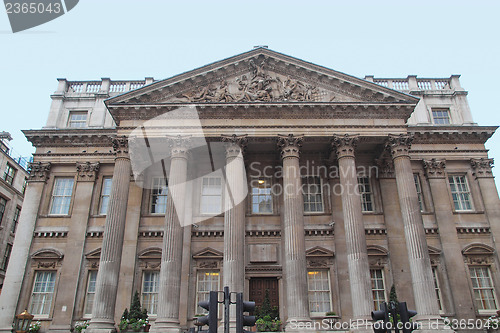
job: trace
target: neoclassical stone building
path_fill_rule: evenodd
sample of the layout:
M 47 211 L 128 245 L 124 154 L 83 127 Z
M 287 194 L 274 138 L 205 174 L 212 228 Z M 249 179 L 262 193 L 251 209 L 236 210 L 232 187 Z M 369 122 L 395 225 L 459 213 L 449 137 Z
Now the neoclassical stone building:
M 498 309 L 499 266 L 500 204 L 485 144 L 497 127 L 478 126 L 472 119 L 465 90 L 460 86 L 459 77 L 383 79 L 370 76 L 360 79 L 260 47 L 250 51 L 164 80 L 114 81 L 107 78 L 87 82 L 60 80 L 45 127 L 24 132 L 36 149 L 12 256 L 0 300 L 0 332 L 8 332 L 14 315 L 26 308 L 42 321 L 44 332 L 67 332 L 77 320 L 91 319 L 90 332 L 111 332 L 136 290 L 150 314 L 154 332 L 178 332 L 192 327 L 194 316 L 203 312 L 196 304 L 210 292 L 228 286 L 260 304 L 267 289 L 273 305 L 277 305 L 287 330 L 320 322 L 332 310 L 342 323 L 354 319 L 366 319 L 388 296 L 393 284 L 399 299 L 420 313 L 416 319 L 424 324 L 444 316 L 460 319 L 486 318 Z

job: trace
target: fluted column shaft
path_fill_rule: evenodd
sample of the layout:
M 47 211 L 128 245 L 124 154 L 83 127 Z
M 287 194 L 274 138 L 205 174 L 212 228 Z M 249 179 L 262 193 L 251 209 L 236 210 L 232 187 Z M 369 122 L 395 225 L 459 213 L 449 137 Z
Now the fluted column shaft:
M 169 191 L 166 206 L 160 275 L 159 297 L 157 318 L 153 330 L 155 332 L 181 332 L 179 320 L 180 292 L 182 265 L 183 229 L 181 225 L 179 216 L 184 215 L 184 208 L 187 174 L 188 148 L 189 138 L 178 138 L 170 140 L 171 150 L 171 163 L 168 181 Z
M 229 137 L 223 136 L 222 140 L 226 142 L 226 160 L 225 173 L 226 187 L 224 206 L 224 245 L 223 268 L 223 286 L 228 286 L 231 292 L 244 292 L 245 272 L 245 262 L 244 258 L 245 240 L 245 200 L 239 202 L 246 192 L 246 179 L 243 152 L 246 142 L 246 137 L 233 135 Z M 232 308 L 230 312 L 231 322 L 235 317 L 236 313 Z
M 116 152 L 114 171 L 112 181 L 112 186 L 105 223 L 99 266 L 96 282 L 96 290 L 91 321 L 89 329 L 91 333 L 110 332 L 114 329 L 114 320 L 116 299 L 122 253 L 125 225 L 127 205 L 131 174 L 131 165 L 128 153 L 128 142 L 126 137 L 120 137 L 113 140 L 113 145 Z
M 290 136 L 280 136 L 278 140 L 278 144 L 281 150 L 281 156 L 283 163 L 283 231 L 282 235 L 284 239 L 284 255 L 285 261 L 284 266 L 286 286 L 287 312 L 288 313 L 287 328 L 288 331 L 292 321 L 310 321 L 308 299 L 307 270 L 305 251 L 304 212 L 303 196 L 301 188 L 301 177 L 299 167 L 299 160 L 300 146 L 304 137 L 288 135 Z
M 439 317 L 439 310 L 430 260 L 423 222 L 417 195 L 409 154 L 409 150 L 412 138 L 406 135 L 389 137 L 388 145 L 390 148 L 394 163 L 396 180 L 402 216 L 411 275 L 416 308 L 420 319 L 426 318 Z
M 18 302 L 29 254 L 34 229 L 36 224 L 39 207 L 42 196 L 45 183 L 49 176 L 51 165 L 50 163 L 34 163 L 30 165 L 30 173 L 29 184 L 26 190 L 22 210 L 19 219 L 19 224 L 17 228 L 14 245 L 0 296 L 0 332 L 5 333 L 10 333 L 12 330 L 12 325 L 16 312 Z
M 334 137 L 332 142 L 333 146 L 336 150 L 338 160 L 340 177 L 342 205 L 343 211 L 349 275 L 354 319 L 369 319 L 373 306 L 373 298 L 372 293 L 364 225 L 363 220 L 360 195 L 358 188 L 357 172 L 354 153 L 358 138 L 350 135 Z

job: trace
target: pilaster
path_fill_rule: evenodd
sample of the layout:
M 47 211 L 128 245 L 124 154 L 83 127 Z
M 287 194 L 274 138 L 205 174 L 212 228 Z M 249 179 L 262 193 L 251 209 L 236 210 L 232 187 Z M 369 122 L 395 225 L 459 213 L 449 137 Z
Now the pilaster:
M 283 229 L 282 236 L 284 239 L 284 277 L 286 284 L 287 312 L 288 316 L 285 330 L 290 332 L 297 323 L 310 321 L 308 298 L 307 271 L 305 248 L 304 217 L 303 198 L 301 188 L 301 177 L 299 167 L 300 148 L 303 141 L 303 136 L 295 136 L 291 134 L 286 135 L 278 135 L 278 145 L 283 163 Z
M 114 323 L 114 318 L 117 292 L 123 246 L 124 232 L 130 180 L 131 168 L 130 160 L 128 154 L 128 140 L 126 136 L 112 138 L 112 143 L 116 156 L 111 191 L 106 218 L 98 273 L 96 283 L 96 290 L 91 321 L 88 330 L 91 333 L 109 333 L 115 330 Z
M 152 328 L 152 332 L 165 333 L 177 333 L 181 332 L 179 317 L 182 264 L 183 230 L 180 218 L 184 213 L 184 206 L 186 194 L 187 165 L 190 142 L 190 137 L 177 136 L 168 138 L 171 154 L 170 171 L 168 180 L 169 190 L 166 206 L 160 275 L 159 297 L 157 318 L 155 324 Z
M 15 317 L 21 289 L 31 246 L 32 238 L 36 223 L 40 204 L 45 184 L 50 174 L 51 164 L 38 162 L 30 164 L 29 184 L 26 189 L 23 205 L 19 219 L 19 224 L 16 233 L 16 240 L 14 243 L 9 264 L 4 281 L 2 291 L 0 295 L 0 332 L 5 333 L 10 333 L 12 330 L 12 324 Z
M 355 149 L 359 140 L 359 136 L 347 135 L 341 136 L 334 136 L 332 140 L 332 147 L 336 153 L 338 159 L 341 189 L 342 204 L 346 242 L 348 267 L 353 310 L 353 320 L 370 320 L 370 316 L 373 305 L 373 298 L 371 288 L 371 283 L 367 250 L 360 195 L 358 188 L 357 172 L 355 160 Z

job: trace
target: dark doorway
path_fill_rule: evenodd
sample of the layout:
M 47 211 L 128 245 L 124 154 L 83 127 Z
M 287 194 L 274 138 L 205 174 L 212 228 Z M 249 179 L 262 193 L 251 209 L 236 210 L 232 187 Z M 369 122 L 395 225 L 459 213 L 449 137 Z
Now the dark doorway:
M 269 290 L 270 304 L 279 308 L 279 296 L 278 279 L 275 277 L 269 277 L 263 278 L 259 277 L 257 278 L 251 278 L 249 286 L 249 300 L 255 302 L 257 307 L 261 305 L 264 300 L 266 290 Z

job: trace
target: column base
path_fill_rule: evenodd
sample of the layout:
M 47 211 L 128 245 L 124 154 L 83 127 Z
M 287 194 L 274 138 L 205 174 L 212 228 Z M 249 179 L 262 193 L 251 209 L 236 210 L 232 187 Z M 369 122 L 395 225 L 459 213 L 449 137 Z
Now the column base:
M 423 333 L 442 332 L 450 333 L 455 332 L 448 326 L 446 326 L 444 321 L 442 317 L 437 315 L 421 316 L 417 315 L 413 320 L 420 325 L 419 329 L 413 332 Z
M 98 320 L 91 320 L 91 321 L 88 328 L 86 329 L 86 333 L 116 333 L 117 331 L 116 327 L 114 325 L 114 321 L 104 320 L 96 319 Z
M 305 332 L 310 331 L 315 329 L 313 321 L 312 322 L 310 318 L 289 318 L 286 323 L 285 326 L 284 331 L 287 332 Z
M 163 320 L 159 322 L 158 319 L 154 322 L 156 323 L 151 327 L 150 332 L 153 333 L 181 333 L 182 331 L 180 324 L 178 320 Z

